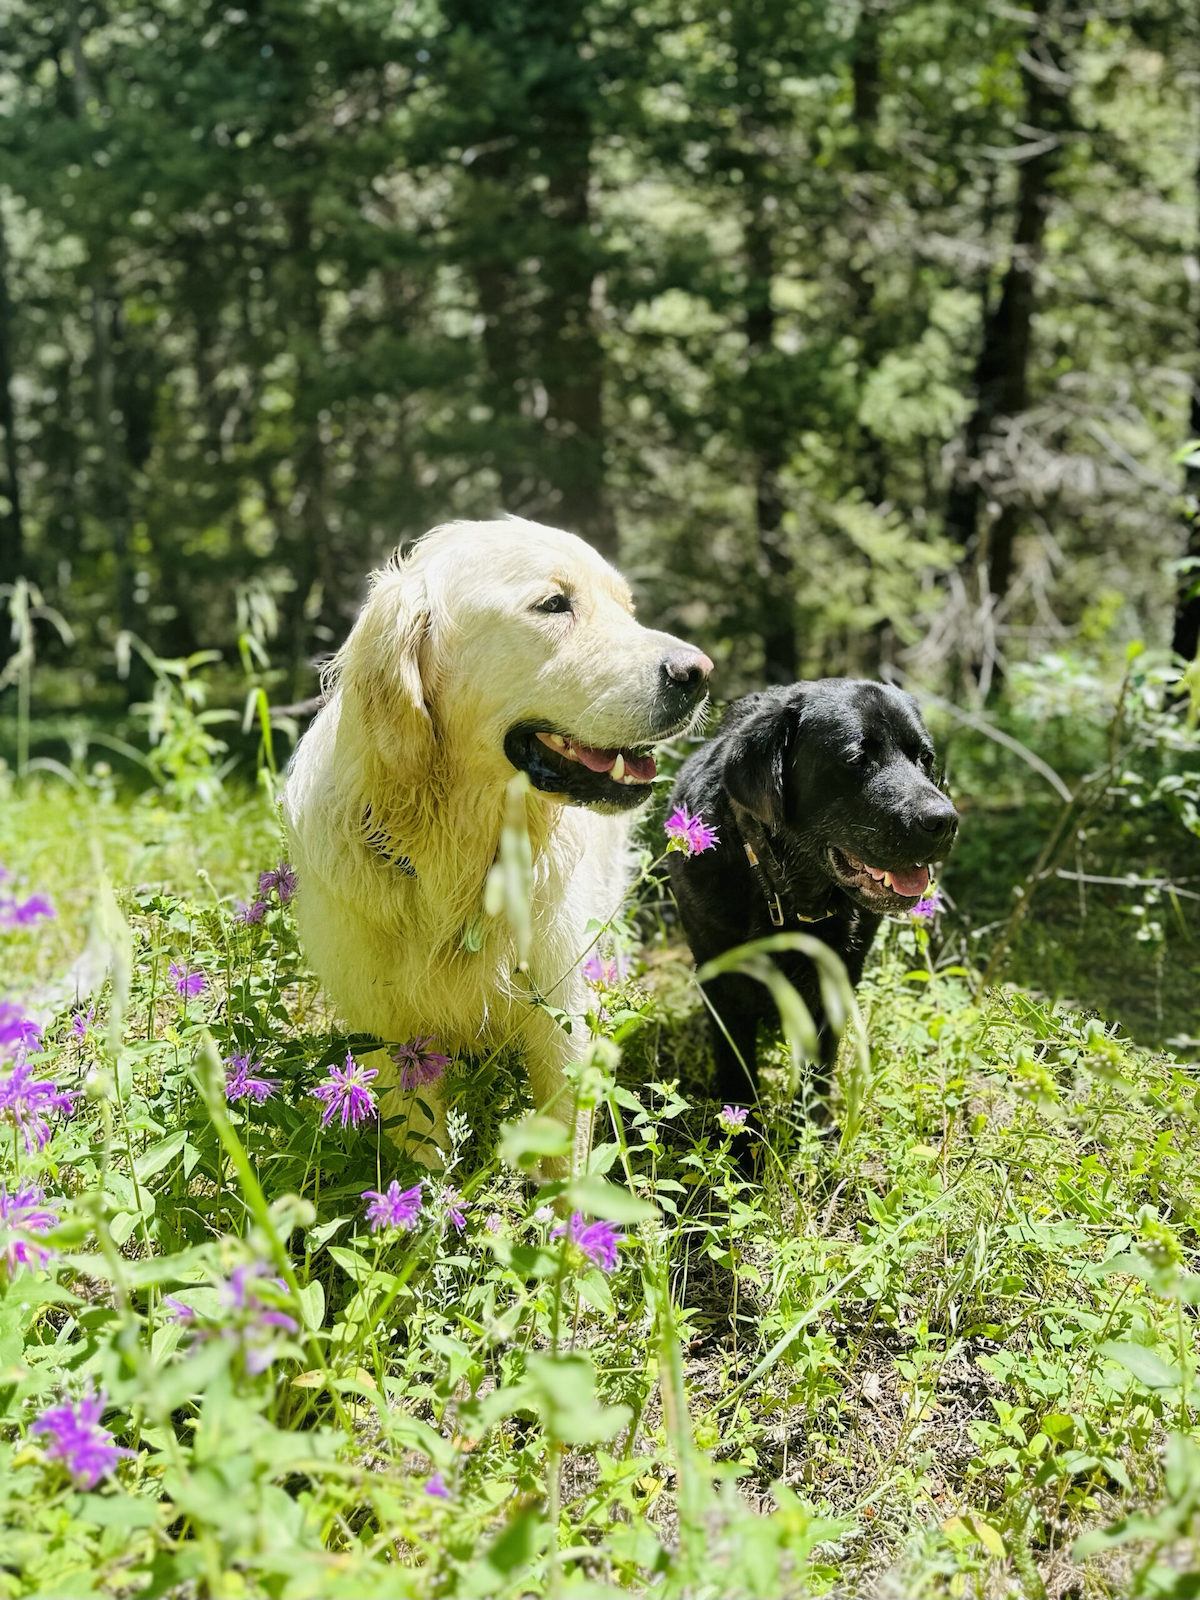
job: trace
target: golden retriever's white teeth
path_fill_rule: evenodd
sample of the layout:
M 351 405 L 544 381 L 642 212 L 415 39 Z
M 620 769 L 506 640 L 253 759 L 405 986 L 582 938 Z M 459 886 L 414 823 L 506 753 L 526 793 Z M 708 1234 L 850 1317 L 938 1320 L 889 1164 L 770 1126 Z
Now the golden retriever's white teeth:
M 891 871 L 885 871 L 882 878 L 882 882 L 885 887 L 891 889 L 893 886 L 893 881 Z
M 610 769 L 610 775 L 614 780 L 619 782 L 624 779 L 625 771 L 625 765 L 623 755 L 619 750 Z
M 572 749 L 568 740 L 561 735 L 554 733 L 539 732 L 535 735 L 544 744 L 569 760 L 578 760 L 579 758 Z

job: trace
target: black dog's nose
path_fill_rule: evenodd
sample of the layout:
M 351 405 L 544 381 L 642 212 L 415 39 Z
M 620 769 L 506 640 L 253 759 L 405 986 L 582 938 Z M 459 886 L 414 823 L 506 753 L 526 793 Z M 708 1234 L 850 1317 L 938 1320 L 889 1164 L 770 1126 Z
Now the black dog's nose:
M 958 815 L 953 803 L 945 796 L 937 791 L 916 804 L 913 816 L 914 824 L 924 832 L 940 841 L 952 838 L 957 829 Z
M 700 689 L 713 669 L 713 662 L 702 651 L 682 647 L 663 658 L 661 667 L 665 688 L 675 692 L 682 690 L 694 693 Z

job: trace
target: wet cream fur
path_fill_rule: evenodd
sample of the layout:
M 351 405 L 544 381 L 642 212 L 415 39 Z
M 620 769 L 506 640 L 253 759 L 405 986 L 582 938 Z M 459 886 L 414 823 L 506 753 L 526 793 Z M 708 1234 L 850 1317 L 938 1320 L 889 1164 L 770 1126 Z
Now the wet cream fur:
M 300 885 L 295 902 L 303 947 L 346 1024 L 394 1043 L 430 1034 L 445 1053 L 486 1050 L 513 1041 L 522 1047 L 535 1103 L 570 1126 L 575 1118 L 564 1069 L 587 1042 L 580 960 L 589 946 L 588 922 L 612 917 L 627 887 L 630 814 L 604 815 L 531 791 L 526 807 L 534 857 L 533 940 L 528 973 L 522 975 L 504 916 L 484 918 L 480 949 L 464 950 L 463 932 L 481 916 L 484 885 L 497 851 L 511 767 L 502 748 L 510 727 L 537 720 L 593 746 L 614 747 L 648 743 L 664 646 L 679 643 L 636 623 L 625 581 L 586 544 L 567 533 L 516 518 L 441 526 L 372 577 L 369 598 L 328 675 L 329 700 L 298 747 L 286 788 L 285 814 Z M 432 1125 L 397 1082 L 397 1068 L 383 1051 L 372 1054 L 384 1119 L 404 1113 L 414 1152 L 433 1165 L 446 1128 L 437 1084 L 419 1091 L 436 1116 Z M 383 858 L 367 839 L 376 829 L 413 864 L 415 878 Z M 533 607 L 560 589 L 572 595 L 572 615 L 540 614 Z M 570 1036 L 530 997 L 530 988 L 575 1019 Z M 586 1147 L 587 1129 L 576 1129 L 576 1151 Z

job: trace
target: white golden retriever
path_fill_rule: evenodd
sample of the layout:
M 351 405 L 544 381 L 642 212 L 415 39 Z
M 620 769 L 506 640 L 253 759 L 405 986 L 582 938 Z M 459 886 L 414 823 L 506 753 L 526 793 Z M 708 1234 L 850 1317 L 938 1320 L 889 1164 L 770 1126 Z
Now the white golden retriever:
M 625 580 L 584 542 L 569 533 L 513 518 L 440 526 L 372 577 L 370 596 L 329 672 L 330 698 L 297 749 L 286 790 L 285 811 L 299 883 L 296 908 L 303 947 L 347 1024 L 395 1046 L 423 1034 L 448 1054 L 517 1042 L 523 1049 L 535 1103 L 569 1126 L 575 1113 L 563 1070 L 583 1050 L 585 991 L 578 965 L 592 938 L 587 925 L 611 918 L 627 886 L 629 814 L 648 796 L 656 765 L 644 747 L 684 729 L 699 712 L 712 663 L 696 648 L 637 624 Z M 527 972 L 522 974 L 507 918 L 483 913 L 484 886 L 497 855 L 509 782 L 519 770 L 528 774 L 527 823 L 533 853 L 532 940 Z M 385 1120 L 401 1114 L 423 1160 L 444 1140 L 444 1114 L 436 1084 L 418 1090 L 434 1117 L 430 1125 L 386 1050 L 373 1054 Z M 569 1036 L 538 998 L 574 1019 Z

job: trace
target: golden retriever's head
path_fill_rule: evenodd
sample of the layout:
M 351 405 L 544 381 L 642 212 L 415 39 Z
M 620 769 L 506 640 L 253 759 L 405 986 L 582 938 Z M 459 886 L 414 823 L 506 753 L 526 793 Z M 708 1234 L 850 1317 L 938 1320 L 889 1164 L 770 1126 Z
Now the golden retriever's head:
M 702 652 L 671 636 L 644 628 L 634 620 L 629 590 L 620 575 L 580 539 L 570 534 L 512 517 L 500 522 L 446 524 L 426 536 L 406 558 L 375 575 L 370 598 L 336 663 L 336 676 L 378 758 L 417 781 L 438 766 L 469 772 L 476 780 L 507 779 L 515 768 L 525 771 L 537 789 L 570 803 L 624 810 L 647 797 L 656 766 L 646 747 L 687 727 L 704 700 L 711 662 Z

